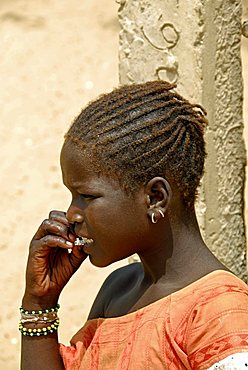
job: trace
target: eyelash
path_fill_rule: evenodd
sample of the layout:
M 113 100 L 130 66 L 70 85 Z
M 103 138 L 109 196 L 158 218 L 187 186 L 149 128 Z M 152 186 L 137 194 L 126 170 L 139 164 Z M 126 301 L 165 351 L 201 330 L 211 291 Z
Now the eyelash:
M 81 194 L 79 195 L 85 199 L 89 199 L 88 200 L 96 198 L 92 195 L 85 194 Z

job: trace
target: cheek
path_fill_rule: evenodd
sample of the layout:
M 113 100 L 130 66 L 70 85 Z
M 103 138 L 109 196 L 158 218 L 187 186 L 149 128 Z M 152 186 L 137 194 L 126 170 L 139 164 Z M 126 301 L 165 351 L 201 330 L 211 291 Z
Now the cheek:
M 132 239 L 135 244 L 138 243 L 138 239 L 143 239 L 144 235 L 147 235 L 149 227 L 149 219 L 148 219 L 146 206 L 125 198 L 117 197 L 120 199 L 114 199 L 108 202 L 101 199 L 90 206 L 88 208 L 85 214 L 85 222 L 90 235 L 93 237 L 95 236 L 99 241 L 103 238 L 110 243 L 112 241 L 120 244 L 128 242 L 132 244 Z
M 149 222 L 148 218 L 144 212 L 139 213 L 134 210 L 128 210 L 124 212 L 117 208 L 112 212 L 108 212 L 102 213 L 98 212 L 98 214 L 91 218 L 90 226 L 93 232 L 97 234 L 100 239 L 103 238 L 109 243 L 113 242 L 113 243 L 118 245 L 127 244 L 136 244 L 144 241 L 144 237 L 146 237 L 149 230 Z

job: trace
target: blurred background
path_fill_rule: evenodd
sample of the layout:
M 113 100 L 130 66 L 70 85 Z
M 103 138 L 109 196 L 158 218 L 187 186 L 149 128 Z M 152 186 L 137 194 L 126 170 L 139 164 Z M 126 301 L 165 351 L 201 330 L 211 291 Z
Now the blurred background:
M 20 336 L 17 329 L 19 317 L 18 308 L 20 304 L 24 286 L 24 272 L 29 242 L 42 219 L 46 218 L 51 209 L 66 210 L 70 200 L 69 192 L 62 185 L 59 163 L 59 156 L 64 134 L 75 116 L 88 101 L 118 85 L 118 38 L 119 26 L 117 16 L 118 4 L 113 0 L 106 0 L 101 3 L 97 0 L 86 1 L 78 0 L 65 1 L 61 0 L 0 0 L 0 33 L 1 51 L 0 74 L 1 127 L 0 134 L 1 138 L 0 155 L 1 171 L 0 254 L 1 282 L 0 286 L 1 306 L 0 325 L 1 329 L 0 344 L 0 368 L 7 370 L 19 369 L 19 358 Z M 74 332 L 82 326 L 96 293 L 105 277 L 117 266 L 123 265 L 126 261 L 121 262 L 106 269 L 97 269 L 86 262 L 65 289 L 61 299 L 61 321 L 60 340 L 66 344 Z M 244 109 L 245 139 L 248 143 L 248 39 L 242 37 L 242 53 L 245 93 Z M 244 0 L 244 19 L 248 19 L 248 0 Z

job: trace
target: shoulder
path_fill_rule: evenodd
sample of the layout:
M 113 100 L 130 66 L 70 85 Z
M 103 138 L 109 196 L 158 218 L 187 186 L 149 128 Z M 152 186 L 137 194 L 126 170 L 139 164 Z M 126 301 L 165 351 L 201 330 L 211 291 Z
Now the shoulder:
M 193 298 L 191 314 L 192 314 L 192 328 L 194 329 L 204 322 L 207 328 L 211 328 L 210 322 L 211 320 L 220 319 L 223 324 L 228 316 L 231 321 L 235 316 L 235 319 L 241 322 L 244 318 L 244 313 L 246 317 L 245 321 L 248 329 L 248 286 L 241 280 L 231 273 L 224 271 L 217 271 L 212 274 L 201 282 L 192 293 L 192 298 Z
M 131 285 L 135 283 L 135 282 L 143 271 L 141 263 L 133 263 L 119 268 L 111 273 L 106 279 L 100 289 L 96 297 L 91 309 L 88 319 L 92 319 L 102 317 L 104 317 L 104 313 L 109 303 L 112 298 L 125 293 L 128 289 L 129 290 Z
M 199 281 L 194 290 L 194 295 L 196 302 L 195 301 L 196 306 L 204 306 L 208 304 L 217 306 L 217 302 L 219 299 L 219 308 L 221 311 L 222 307 L 221 302 L 225 302 L 230 306 L 236 307 L 239 303 L 244 302 L 247 304 L 248 294 L 248 288 L 247 284 L 230 272 L 217 270 L 213 272 L 207 276 Z
M 207 326 L 210 315 L 217 315 L 228 310 L 236 309 L 242 306 L 248 311 L 248 286 L 240 279 L 231 273 L 230 272 L 218 270 L 211 273 L 198 280 L 181 290 L 172 295 L 171 304 L 171 315 L 176 319 L 185 315 L 185 319 L 191 327 L 197 326 L 198 320 L 205 320 Z
M 247 284 L 233 274 L 227 271 L 223 270 L 216 270 L 206 275 L 182 289 L 173 294 L 173 300 L 177 302 L 181 301 L 188 302 L 188 308 L 198 306 L 210 302 L 216 298 L 216 297 L 229 296 L 233 297 L 233 294 L 237 293 L 240 297 L 243 296 L 247 300 L 248 288 Z M 236 302 L 231 300 L 230 303 L 234 303 Z
M 118 285 L 121 283 L 125 283 L 129 280 L 133 279 L 135 276 L 139 276 L 139 274 L 143 271 L 141 263 L 137 262 L 136 263 L 132 263 L 117 269 L 118 270 L 113 271 L 107 278 L 103 284 L 104 287 L 105 283 L 112 284 L 116 283 L 118 280 Z
M 248 311 L 248 288 L 246 284 L 234 275 L 225 271 L 216 271 L 196 282 L 183 292 L 179 298 L 182 299 L 185 305 L 181 313 L 181 319 L 180 324 L 176 327 L 175 334 L 176 341 L 181 343 L 185 351 L 188 355 L 192 368 L 207 368 L 216 362 L 226 357 L 231 354 L 241 351 L 248 351 Z

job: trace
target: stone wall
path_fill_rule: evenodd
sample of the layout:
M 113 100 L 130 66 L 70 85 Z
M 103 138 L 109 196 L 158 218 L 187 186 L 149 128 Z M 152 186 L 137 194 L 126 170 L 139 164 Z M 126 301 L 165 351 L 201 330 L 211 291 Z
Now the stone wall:
M 241 39 L 241 43 L 242 65 L 243 79 L 244 93 L 243 112 L 244 118 L 244 137 L 246 144 L 246 149 L 248 145 L 248 38 L 242 37 Z M 248 223 L 248 207 L 247 203 L 248 193 L 248 185 L 247 181 L 248 175 L 248 170 L 246 165 L 246 179 L 245 198 L 246 200 L 245 209 L 246 227 Z M 243 21 L 248 19 L 248 4 L 247 0 L 243 0 Z M 247 154 L 246 152 L 246 156 L 247 158 Z
M 242 278 L 246 278 L 246 252 L 243 213 L 243 196 L 245 155 L 243 137 L 242 104 L 242 85 L 240 55 L 240 28 L 241 6 L 240 0 L 205 1 L 199 0 L 191 1 L 157 0 L 155 5 L 153 0 L 123 0 L 120 5 L 119 12 L 119 17 L 121 25 L 120 40 L 120 82 L 125 83 L 140 82 L 158 78 L 177 83 L 178 91 L 191 100 L 203 104 L 208 112 L 209 124 L 206 134 L 208 156 L 206 163 L 206 171 L 198 204 L 198 217 L 204 237 L 210 249 L 232 270 Z

